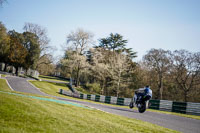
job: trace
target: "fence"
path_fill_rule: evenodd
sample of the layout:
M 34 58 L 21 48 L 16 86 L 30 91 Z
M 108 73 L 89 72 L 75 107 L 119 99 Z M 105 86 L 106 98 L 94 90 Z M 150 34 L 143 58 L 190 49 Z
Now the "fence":
M 176 102 L 165 100 L 150 100 L 150 107 L 148 108 L 152 109 L 165 111 L 172 112 L 181 113 L 185 114 L 198 115 L 200 116 L 200 103 L 184 102 Z M 90 100 L 98 102 L 106 103 L 111 104 L 121 105 L 124 106 L 129 106 L 129 104 L 131 100 L 131 98 L 121 98 L 110 96 L 97 95 L 89 94 L 82 94 L 84 93 L 77 94 L 70 92 L 72 91 L 67 91 L 60 89 L 60 94 L 66 95 L 69 96 L 76 97 L 82 99 Z

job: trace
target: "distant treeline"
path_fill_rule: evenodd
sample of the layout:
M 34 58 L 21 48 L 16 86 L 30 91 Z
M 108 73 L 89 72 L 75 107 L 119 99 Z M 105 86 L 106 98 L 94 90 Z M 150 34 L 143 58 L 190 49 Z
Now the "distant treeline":
M 172 51 L 160 49 L 153 49 L 149 50 L 140 62 L 135 62 L 133 61 L 137 54 L 136 52 L 126 46 L 128 41 L 123 38 L 123 36 L 117 33 L 115 34 L 111 33 L 108 37 L 99 39 L 98 45 L 94 45 L 93 34 L 82 29 L 79 29 L 67 35 L 67 43 L 64 56 L 60 60 L 58 64 L 54 65 L 52 62 L 52 55 L 48 53 L 50 49 L 49 44 L 49 40 L 46 33 L 46 29 L 36 24 L 26 23 L 23 28 L 24 32 L 23 33 L 19 33 L 14 30 L 8 31 L 4 25 L 0 22 L 0 62 L 4 62 L 5 64 L 14 66 L 17 71 L 18 67 L 29 68 L 38 70 L 42 75 L 51 75 L 56 73 L 56 76 L 60 76 L 73 79 L 75 86 L 80 89 L 84 88 L 86 90 L 90 93 L 103 94 L 103 95 L 123 97 L 131 97 L 136 89 L 149 85 L 153 91 L 153 99 L 164 99 L 176 101 L 183 101 L 200 102 L 200 52 L 193 53 L 186 50 L 178 50 Z
M 132 49 L 125 47 L 128 41 L 123 39 L 123 37 L 119 34 L 111 34 L 106 38 L 102 38 L 99 40 L 99 44 L 93 47 L 88 47 L 93 43 L 92 39 L 93 35 L 89 32 L 79 29 L 76 31 L 70 33 L 67 37 L 67 48 L 65 51 L 65 55 L 57 66 L 57 70 L 60 71 L 61 75 L 65 77 L 71 77 L 75 82 L 75 86 L 78 88 L 84 88 L 90 93 L 101 94 L 110 96 L 131 97 L 136 89 L 143 87 L 146 85 L 150 85 L 153 92 L 153 99 L 164 99 L 176 101 L 185 101 L 200 102 L 200 52 L 194 53 L 184 50 L 178 50 L 172 51 L 160 49 L 150 49 L 140 62 L 135 62 L 132 60 L 136 57 L 136 53 Z

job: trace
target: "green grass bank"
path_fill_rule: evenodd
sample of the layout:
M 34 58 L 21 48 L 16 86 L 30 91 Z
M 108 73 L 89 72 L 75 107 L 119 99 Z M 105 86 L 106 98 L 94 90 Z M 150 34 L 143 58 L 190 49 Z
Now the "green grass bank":
M 116 115 L 105 113 L 101 111 L 82 108 L 70 105 L 62 104 L 53 102 L 34 99 L 28 97 L 24 97 L 16 95 L 12 95 L 5 93 L 0 93 L 0 132 L 16 132 L 14 133 L 23 132 L 46 132 L 53 133 L 57 132 L 84 133 L 100 133 L 104 132 L 109 133 L 115 133 L 146 132 L 151 132 L 155 133 L 160 132 L 167 133 L 176 132 L 176 131 L 168 129 L 149 123 L 138 120 L 132 119 L 127 118 Z M 6 92 L 10 91 L 4 79 L 0 79 L 0 90 Z

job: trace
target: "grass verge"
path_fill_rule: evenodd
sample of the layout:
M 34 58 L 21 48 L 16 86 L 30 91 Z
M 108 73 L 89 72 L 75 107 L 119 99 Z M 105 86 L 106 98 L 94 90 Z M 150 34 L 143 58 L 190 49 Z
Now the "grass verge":
M 5 74 L 1 74 L 0 73 L 1 77 L 6 77 L 6 75 Z
M 70 82 L 69 81 L 58 77 L 54 77 L 50 76 L 39 75 L 39 79 L 46 80 L 53 81 L 64 82 L 62 81 L 66 82 Z
M 165 128 L 149 123 L 138 120 L 132 119 L 127 118 L 116 115 L 105 113 L 101 111 L 95 110 L 90 110 L 70 105 L 61 104 L 48 101 L 43 101 L 35 99 L 2 93 L 0 93 L 0 132 L 47 132 L 52 133 L 56 132 L 87 133 L 93 133 L 93 132 L 97 133 L 104 132 L 109 133 L 114 132 L 112 133 L 145 132 L 160 132 L 167 133 L 176 132 L 176 131 Z
M 30 83 L 32 84 L 36 87 L 40 89 L 41 91 L 50 95 L 57 96 L 70 99 L 82 101 L 92 102 L 94 101 L 82 99 L 80 99 L 72 97 L 71 97 L 64 95 L 59 94 L 59 90 L 61 89 L 65 90 L 69 90 L 68 86 L 66 84 L 62 83 L 56 83 L 44 81 L 33 81 L 29 80 Z M 110 104 L 103 103 L 99 103 L 99 104 L 103 104 L 110 105 Z M 94 102 L 94 103 L 98 103 L 96 102 Z
M 4 79 L 0 79 L 0 90 L 5 91 L 11 91 L 11 90 L 6 82 L 6 80 Z
M 41 91 L 48 94 L 56 96 L 60 96 L 59 91 L 61 89 L 65 90 L 69 90 L 69 89 L 66 84 L 62 83 L 57 83 L 42 81 L 28 81 L 38 88 L 40 88 Z

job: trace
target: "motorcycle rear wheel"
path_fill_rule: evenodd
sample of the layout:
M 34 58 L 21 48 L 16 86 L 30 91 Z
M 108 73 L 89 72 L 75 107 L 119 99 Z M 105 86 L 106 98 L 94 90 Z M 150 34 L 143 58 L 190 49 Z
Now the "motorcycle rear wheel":
M 146 110 L 146 102 L 144 102 L 140 103 L 140 106 L 138 107 L 138 111 L 141 113 L 144 113 Z

